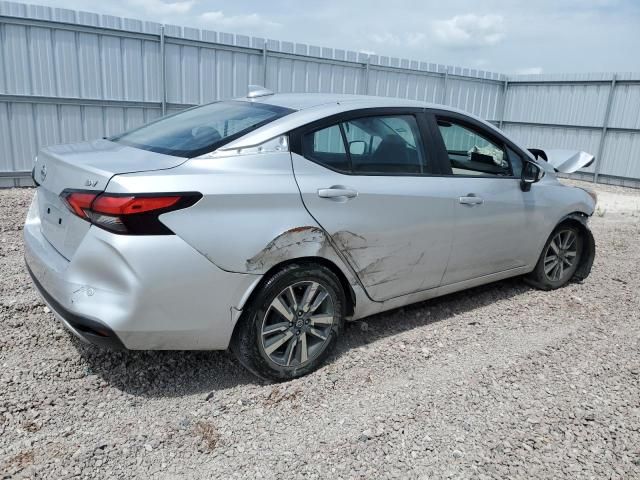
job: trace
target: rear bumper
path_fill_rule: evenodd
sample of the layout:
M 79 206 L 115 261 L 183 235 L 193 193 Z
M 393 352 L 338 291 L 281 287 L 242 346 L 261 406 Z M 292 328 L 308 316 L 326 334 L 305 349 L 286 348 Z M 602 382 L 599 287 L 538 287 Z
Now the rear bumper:
M 115 333 L 109 328 L 103 324 L 94 320 L 78 315 L 66 309 L 58 302 L 44 289 L 27 264 L 27 269 L 36 288 L 45 302 L 50 308 L 55 315 L 65 326 L 69 330 L 80 339 L 84 342 L 116 350 L 122 350 L 126 348 Z
M 227 349 L 235 322 L 247 296 L 260 279 L 259 275 L 230 273 L 221 270 L 176 235 L 156 236 L 125 236 L 113 234 L 92 226 L 69 261 L 57 252 L 41 233 L 37 201 L 33 201 L 24 229 L 25 260 L 35 285 L 45 301 L 67 328 L 80 338 L 91 343 L 117 348 L 140 350 Z

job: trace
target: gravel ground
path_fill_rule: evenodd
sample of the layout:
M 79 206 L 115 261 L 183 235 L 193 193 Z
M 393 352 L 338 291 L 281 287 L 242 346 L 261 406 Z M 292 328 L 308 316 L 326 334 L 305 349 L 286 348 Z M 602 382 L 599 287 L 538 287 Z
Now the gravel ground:
M 0 476 L 23 478 L 333 478 L 640 478 L 640 191 L 599 185 L 600 204 L 592 223 L 598 250 L 593 272 L 585 282 L 547 293 L 533 290 L 516 278 L 380 315 L 350 325 L 327 366 L 305 378 L 278 385 L 263 383 L 248 375 L 227 352 L 116 353 L 83 346 L 67 334 L 36 295 L 23 268 L 21 227 L 33 192 L 26 189 L 0 190 L 0 366 Z

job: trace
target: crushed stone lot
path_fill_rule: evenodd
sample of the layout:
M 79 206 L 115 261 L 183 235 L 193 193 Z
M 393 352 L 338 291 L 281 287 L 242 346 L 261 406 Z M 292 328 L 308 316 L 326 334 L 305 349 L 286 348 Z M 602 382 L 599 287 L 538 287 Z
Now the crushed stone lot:
M 33 192 L 28 189 L 0 190 L 0 478 L 266 478 L 370 479 L 391 478 L 559 478 L 640 479 L 640 190 L 582 184 L 599 192 L 599 206 L 591 222 L 598 247 L 592 274 L 586 281 L 551 292 L 536 291 L 515 278 L 379 315 L 349 325 L 328 364 L 310 376 L 283 384 L 267 384 L 246 373 L 228 352 L 112 352 L 82 345 L 62 328 L 35 293 L 23 264 L 22 226 Z

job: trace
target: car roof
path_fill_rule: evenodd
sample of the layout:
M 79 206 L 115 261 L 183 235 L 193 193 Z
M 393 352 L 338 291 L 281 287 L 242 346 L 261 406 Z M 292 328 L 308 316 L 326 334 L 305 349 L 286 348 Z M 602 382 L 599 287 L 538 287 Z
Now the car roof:
M 359 109 L 394 107 L 430 108 L 458 113 L 471 117 L 494 129 L 495 127 L 482 119 L 464 111 L 443 105 L 401 98 L 329 93 L 285 93 L 281 94 L 270 94 L 254 97 L 242 97 L 234 99 L 238 101 L 260 103 L 288 108 L 295 111 L 248 133 L 244 136 L 220 148 L 220 150 L 229 150 L 254 146 L 269 140 L 301 126 L 332 115 Z
M 363 95 L 347 94 L 303 93 L 287 93 L 285 94 L 276 94 L 268 95 L 252 98 L 245 97 L 236 99 L 242 101 L 250 101 L 288 108 L 299 111 L 322 106 L 329 106 L 337 104 L 363 103 L 372 104 L 377 104 L 372 106 L 388 107 L 389 106 L 410 106 L 423 108 L 434 105 L 419 101 L 406 99 Z

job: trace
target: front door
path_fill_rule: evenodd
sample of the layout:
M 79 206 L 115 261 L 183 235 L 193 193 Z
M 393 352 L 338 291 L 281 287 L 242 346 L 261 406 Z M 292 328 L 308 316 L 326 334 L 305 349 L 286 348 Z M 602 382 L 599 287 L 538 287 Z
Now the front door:
M 530 253 L 538 240 L 527 235 L 528 225 L 534 221 L 533 192 L 522 192 L 520 185 L 521 156 L 498 133 L 474 120 L 463 116 L 443 113 L 433 119 L 441 136 L 433 141 L 439 144 L 441 154 L 450 170 L 446 180 L 455 206 L 455 225 L 451 255 L 442 284 L 447 285 L 525 266 L 530 259 Z
M 308 127 L 292 135 L 292 157 L 294 173 L 306 208 L 332 239 L 356 273 L 371 298 L 378 301 L 438 286 L 444 273 L 451 249 L 454 210 L 456 206 L 441 178 L 430 176 L 434 167 L 432 156 L 425 147 L 422 132 L 424 120 L 420 111 L 403 110 L 393 113 L 372 109 L 346 114 Z

